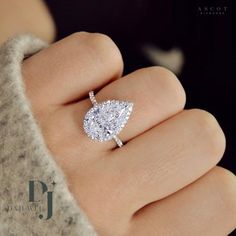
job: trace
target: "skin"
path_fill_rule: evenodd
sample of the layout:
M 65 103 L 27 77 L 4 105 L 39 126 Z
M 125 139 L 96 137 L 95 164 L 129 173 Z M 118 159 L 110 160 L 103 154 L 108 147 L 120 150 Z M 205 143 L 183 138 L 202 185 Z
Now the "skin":
M 54 44 L 25 61 L 23 65 L 23 73 L 26 86 L 26 93 L 31 102 L 33 111 L 41 129 L 49 149 L 52 153 L 55 160 L 65 173 L 70 190 L 95 227 L 99 235 L 116 235 L 120 236 L 145 235 L 163 235 L 167 236 L 190 235 L 223 236 L 228 234 L 236 227 L 236 177 L 227 170 L 216 166 L 225 151 L 225 137 L 215 118 L 207 112 L 199 109 L 183 110 L 185 103 L 185 92 L 175 75 L 167 69 L 160 67 L 143 68 L 122 78 L 123 62 L 119 50 L 111 39 L 104 35 L 81 32 L 72 35 Z M 98 102 L 110 99 L 125 100 L 134 102 L 134 109 L 129 121 L 119 136 L 126 144 L 121 148 L 117 148 L 113 141 L 102 143 L 89 139 L 83 130 L 82 124 L 84 116 L 91 107 L 91 103 L 88 97 L 89 90 L 95 90 Z
M 177 78 L 172 72 L 160 67 L 144 68 L 122 78 L 123 62 L 119 50 L 109 37 L 99 34 L 91 34 L 83 32 L 74 34 L 54 44 L 23 62 L 23 72 L 27 95 L 31 103 L 34 115 L 41 129 L 47 145 L 57 163 L 65 174 L 70 191 L 83 209 L 100 235 L 131 236 L 135 235 L 192 236 L 224 236 L 236 228 L 236 178 L 234 174 L 216 165 L 223 155 L 225 147 L 225 137 L 215 118 L 207 112 L 199 109 L 183 110 L 185 103 L 185 93 Z M 109 99 L 127 100 L 134 102 L 134 109 L 127 124 L 119 136 L 126 144 L 121 148 L 116 148 L 115 142 L 98 143 L 89 139 L 83 131 L 82 124 L 85 113 L 92 107 L 87 93 L 95 89 L 97 101 L 103 101 Z M 0 43 L 18 33 L 31 32 L 49 42 L 53 40 L 55 33 L 55 28 L 51 17 L 42 1 L 22 0 L 20 5 L 18 0 L 0 0 L 1 28 Z
M 23 33 L 30 32 L 48 42 L 52 42 L 54 38 L 55 34 L 55 26 L 52 18 L 47 8 L 42 0 L 0 0 L 0 44 L 1 44 L 8 39 L 18 34 Z

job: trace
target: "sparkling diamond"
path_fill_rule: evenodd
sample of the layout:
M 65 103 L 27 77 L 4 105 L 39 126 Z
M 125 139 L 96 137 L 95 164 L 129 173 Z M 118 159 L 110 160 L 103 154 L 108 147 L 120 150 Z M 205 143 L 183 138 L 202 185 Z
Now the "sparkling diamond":
M 118 135 L 127 122 L 130 116 L 133 107 L 133 103 L 122 101 L 113 100 L 110 100 L 100 103 L 99 103 L 94 106 L 86 113 L 83 126 L 85 131 L 90 138 L 100 141 L 107 141 L 112 139 L 116 135 Z

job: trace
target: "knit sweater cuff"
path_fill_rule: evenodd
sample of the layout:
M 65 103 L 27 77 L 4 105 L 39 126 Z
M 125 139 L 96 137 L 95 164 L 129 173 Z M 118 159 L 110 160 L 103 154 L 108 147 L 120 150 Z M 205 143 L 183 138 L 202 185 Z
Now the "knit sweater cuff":
M 0 187 L 0 235 L 18 235 L 22 236 L 37 235 L 42 235 L 95 236 L 96 234 L 83 211 L 78 205 L 68 189 L 65 178 L 61 170 L 56 164 L 47 149 L 40 130 L 30 108 L 30 104 L 25 95 L 24 86 L 21 71 L 21 64 L 24 58 L 33 54 L 47 46 L 43 41 L 31 35 L 21 35 L 5 43 L 0 49 Z

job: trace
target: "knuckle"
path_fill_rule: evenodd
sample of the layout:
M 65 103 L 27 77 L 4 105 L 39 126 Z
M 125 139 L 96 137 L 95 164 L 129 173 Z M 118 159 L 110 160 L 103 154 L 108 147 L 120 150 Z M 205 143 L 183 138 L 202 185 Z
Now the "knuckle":
M 102 44 L 114 44 L 113 40 L 107 35 L 100 33 L 92 33 L 91 35 L 94 39 Z
M 90 34 L 90 33 L 83 31 L 79 32 L 76 32 L 72 34 L 69 36 L 71 39 L 80 40 L 82 38 L 88 37 Z
M 90 36 L 90 42 L 92 46 L 94 46 L 107 54 L 108 53 L 113 56 L 115 56 L 115 60 L 117 56 L 119 60 L 120 58 L 121 60 L 121 55 L 120 51 L 116 45 L 110 37 L 106 35 L 99 33 L 92 33 Z
M 163 67 L 157 66 L 142 69 L 140 69 L 139 72 L 143 73 L 145 78 L 145 82 L 146 86 L 148 86 L 149 91 L 153 91 L 156 85 L 158 86 L 160 91 L 164 91 L 165 92 L 165 96 L 168 100 L 168 103 L 177 105 L 179 109 L 183 109 L 185 105 L 186 101 L 186 95 L 184 89 L 181 84 L 177 77 L 169 70 Z
M 110 37 L 104 34 L 98 33 L 91 33 L 83 31 L 79 32 L 76 32 L 70 35 L 69 38 L 73 41 L 83 41 L 89 43 L 94 43 L 96 45 L 114 44 L 114 43 Z
M 236 228 L 236 176 L 230 171 L 226 169 L 220 167 L 216 167 L 215 169 L 216 179 L 218 186 L 220 190 L 220 198 L 222 202 L 222 206 L 229 215 L 230 213 L 230 217 L 234 222 Z
M 221 159 L 225 150 L 226 143 L 225 136 L 219 124 L 214 116 L 210 113 L 204 110 L 198 109 L 193 109 L 188 111 L 191 113 L 191 114 L 197 125 L 196 130 L 201 133 L 201 136 L 205 142 L 205 146 L 207 147 L 207 151 L 208 151 L 210 155 L 217 158 L 217 160 Z
M 104 34 L 98 33 L 78 32 L 79 33 L 74 33 L 72 36 L 73 39 L 82 41 L 83 45 L 87 49 L 87 53 L 92 57 L 92 61 L 96 59 L 96 61 L 102 63 L 100 64 L 108 65 L 109 63 L 109 68 L 113 68 L 115 73 L 117 73 L 121 75 L 123 71 L 123 59 L 120 51 L 116 45 L 110 37 Z
M 112 39 L 108 36 L 103 34 L 98 33 L 94 33 L 93 36 L 92 43 L 95 43 L 98 49 L 105 53 L 105 55 L 104 56 L 108 59 L 106 60 L 110 63 L 112 62 L 114 65 L 122 67 L 123 70 L 123 61 L 121 53 L 119 49 Z

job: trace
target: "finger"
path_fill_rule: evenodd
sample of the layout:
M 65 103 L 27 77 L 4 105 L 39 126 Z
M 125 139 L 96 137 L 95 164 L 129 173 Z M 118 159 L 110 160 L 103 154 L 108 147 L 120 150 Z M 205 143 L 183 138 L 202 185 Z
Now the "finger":
M 152 67 L 150 68 L 142 69 L 113 82 L 109 84 L 99 91 L 96 95 L 97 102 L 115 99 L 115 100 L 128 101 L 132 102 L 134 104 L 132 113 L 126 125 L 118 136 L 124 142 L 125 142 L 144 132 L 159 123 L 182 110 L 185 104 L 185 93 L 180 83 L 173 73 L 168 70 L 161 67 Z M 72 108 L 75 112 L 77 122 L 78 120 L 78 128 L 75 130 L 81 130 L 81 136 L 88 140 L 92 149 L 104 149 L 106 150 L 114 148 L 116 144 L 113 140 L 103 143 L 91 141 L 80 127 L 83 127 L 83 120 L 86 113 L 92 106 L 90 101 L 87 100 L 82 103 L 78 103 Z
M 125 199 L 123 203 L 133 211 L 135 211 L 146 204 L 163 198 L 173 193 L 191 183 L 211 169 L 222 157 L 225 147 L 225 139 L 223 133 L 214 117 L 205 111 L 197 110 L 191 110 L 189 111 L 184 111 L 141 135 L 130 141 L 122 148 L 118 149 L 111 154 L 109 161 L 114 173 L 121 172 L 119 179 L 120 184 L 117 188 L 128 189 L 120 198 L 128 196 L 129 200 Z
M 134 103 L 133 112 L 126 126 L 118 136 L 124 141 L 127 141 L 149 129 L 164 120 L 183 110 L 185 103 L 185 93 L 183 88 L 176 76 L 170 71 L 162 67 L 152 67 L 150 68 L 142 69 L 108 85 L 97 94 L 98 101 L 102 101 L 110 99 L 125 100 L 130 101 Z
M 183 236 L 187 235 L 196 236 L 202 235 L 207 236 L 220 236 L 227 235 L 236 228 L 236 178 L 232 173 L 222 168 L 216 167 L 200 179 L 187 187 L 163 200 L 151 204 L 146 206 L 137 212 L 133 218 L 131 234 L 136 236 L 147 235 Z
M 28 95 L 33 103 L 41 104 L 42 107 L 49 104 L 64 104 L 79 99 L 85 95 L 91 90 L 96 89 L 103 86 L 111 80 L 121 76 L 123 68 L 123 63 L 121 55 L 117 47 L 109 37 L 98 33 L 93 34 L 82 32 L 80 33 L 76 33 L 56 43 L 51 46 L 26 60 L 25 59 L 23 70 Z

